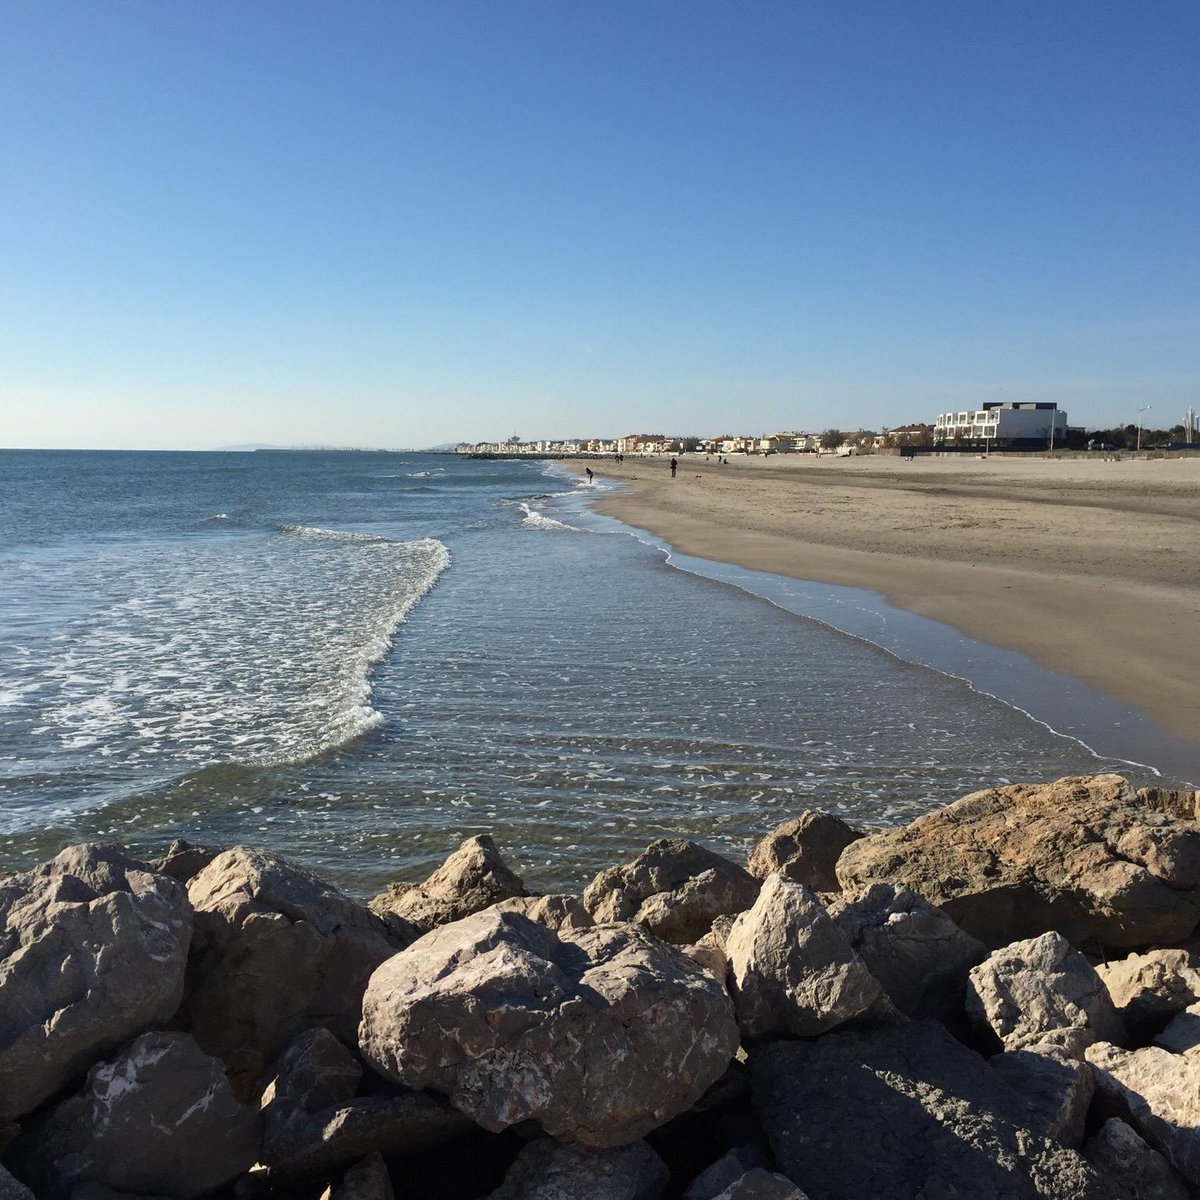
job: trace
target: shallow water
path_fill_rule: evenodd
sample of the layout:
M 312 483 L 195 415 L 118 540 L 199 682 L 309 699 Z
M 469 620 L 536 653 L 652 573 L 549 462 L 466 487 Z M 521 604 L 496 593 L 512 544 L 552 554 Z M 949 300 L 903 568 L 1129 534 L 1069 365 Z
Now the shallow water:
M 989 784 L 1116 768 L 1149 782 L 1152 770 L 1127 767 L 957 679 L 792 612 L 739 586 L 672 568 L 662 548 L 586 511 L 587 489 L 528 462 L 468 462 L 448 456 L 334 453 L 140 454 L 1 452 L 0 465 L 0 864 L 18 868 L 78 839 L 117 839 L 149 851 L 170 839 L 267 845 L 315 866 L 361 895 L 394 878 L 419 878 L 466 834 L 490 830 L 533 887 L 573 887 L 657 837 L 677 833 L 738 854 L 768 827 L 804 807 L 825 807 L 865 826 L 895 823 Z

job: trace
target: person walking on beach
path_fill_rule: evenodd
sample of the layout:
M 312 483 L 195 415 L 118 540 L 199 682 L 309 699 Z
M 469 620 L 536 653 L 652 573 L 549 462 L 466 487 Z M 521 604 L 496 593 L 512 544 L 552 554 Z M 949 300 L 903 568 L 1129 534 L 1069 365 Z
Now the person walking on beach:
M 672 457 L 670 461 L 670 471 L 672 479 L 676 477 L 678 463 L 676 458 Z

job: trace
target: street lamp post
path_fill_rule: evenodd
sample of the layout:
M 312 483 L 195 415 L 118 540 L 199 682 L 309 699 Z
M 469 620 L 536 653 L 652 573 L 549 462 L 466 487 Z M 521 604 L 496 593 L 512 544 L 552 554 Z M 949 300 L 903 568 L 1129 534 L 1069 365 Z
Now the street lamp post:
M 1145 411 L 1151 410 L 1152 406 L 1147 405 L 1137 407 L 1138 421 L 1137 437 L 1136 448 L 1136 452 L 1140 452 L 1140 445 L 1142 429 L 1142 425 L 1141 414 Z

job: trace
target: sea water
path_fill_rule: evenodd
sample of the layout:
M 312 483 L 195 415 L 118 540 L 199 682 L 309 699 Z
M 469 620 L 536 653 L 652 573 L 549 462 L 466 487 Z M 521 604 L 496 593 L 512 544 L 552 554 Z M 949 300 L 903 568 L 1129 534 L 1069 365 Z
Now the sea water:
M 1154 761 L 1129 764 L 941 671 L 800 614 L 741 578 L 713 578 L 672 565 L 666 547 L 589 511 L 598 489 L 540 463 L 374 452 L 150 453 L 0 451 L 0 868 L 22 868 L 77 840 L 119 841 L 148 854 L 179 836 L 201 844 L 269 846 L 365 895 L 393 879 L 420 879 L 467 834 L 489 831 L 534 888 L 572 888 L 660 836 L 689 836 L 736 856 L 774 824 L 810 806 L 866 827 L 898 823 L 985 785 L 1108 770 L 1159 783 Z

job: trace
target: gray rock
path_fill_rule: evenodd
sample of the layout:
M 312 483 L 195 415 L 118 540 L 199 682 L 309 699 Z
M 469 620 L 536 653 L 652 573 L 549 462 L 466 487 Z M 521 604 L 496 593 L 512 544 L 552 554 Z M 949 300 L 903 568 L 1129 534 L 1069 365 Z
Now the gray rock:
M 321 1200 L 395 1200 L 390 1175 L 381 1154 L 375 1152 L 348 1169 L 337 1187 L 330 1186 L 322 1193 Z
M 1154 1038 L 1153 1044 L 1176 1054 L 1200 1058 L 1200 1002 L 1190 1006 L 1170 1021 L 1164 1030 Z
M 669 1171 L 657 1154 L 644 1142 L 606 1149 L 592 1148 L 546 1138 L 524 1146 L 502 1184 L 487 1200 L 659 1200 L 669 1180 Z
M 804 886 L 773 874 L 763 883 L 755 906 L 737 918 L 726 944 L 730 970 L 730 985 L 742 1034 L 751 1039 L 780 1033 L 806 1037 L 819 1035 L 869 1010 L 880 996 L 880 987 L 820 904 Z
M 163 855 L 152 861 L 153 868 L 160 873 L 170 877 L 185 885 L 202 870 L 221 852 L 221 848 L 192 844 L 183 839 L 175 839 Z
M 1047 1035 L 1063 1029 L 1080 1030 L 1085 1043 L 1100 1040 L 1124 1043 L 1125 1031 L 1102 981 L 1086 959 L 1060 934 L 1050 933 L 1012 945 L 995 952 L 970 972 L 966 1011 L 981 1032 L 992 1031 L 1006 1049 L 1016 1049 L 1045 1040 Z
M 82 845 L 71 847 L 34 870 L 0 879 L 0 1124 L 28 1112 L 83 1073 L 96 1059 L 148 1026 L 168 1021 L 179 1007 L 192 928 L 191 909 L 182 886 L 129 856 L 118 846 Z
M 1183 1176 L 1193 1184 L 1200 1184 L 1200 1060 L 1189 1056 L 1178 1056 L 1155 1046 L 1128 1051 L 1106 1043 L 1097 1043 L 1087 1048 L 1086 1055 L 1094 1070 L 1098 1094 Z
M 365 1158 L 346 1171 L 338 1187 L 329 1186 L 322 1195 L 321 1200 L 394 1200 L 394 1193 L 389 1172 L 381 1154 L 375 1153 Z
M 92 1182 L 123 1192 L 184 1198 L 198 1196 L 224 1185 L 249 1168 L 257 1156 L 260 1143 L 260 1117 L 236 1101 L 219 1060 L 203 1052 L 187 1034 L 154 1032 L 140 1035 L 113 1059 L 93 1066 L 81 1091 L 64 1100 L 24 1129 L 9 1153 L 40 1195 L 66 1198 L 77 1184 Z
M 921 1021 L 863 1033 L 835 1032 L 813 1041 L 783 1041 L 758 1045 L 750 1051 L 756 1106 L 780 1170 L 819 1200 L 906 1200 L 954 1196 L 1016 1200 L 1038 1197 L 1073 1200 L 1115 1200 L 1115 1194 L 1077 1153 L 1034 1133 L 1028 1126 L 1028 1111 L 1022 1099 L 998 1078 L 983 1059 L 957 1042 L 937 1022 Z
M 260 1103 L 269 1130 L 273 1121 L 290 1119 L 295 1113 L 313 1114 L 355 1096 L 364 1071 L 356 1057 L 324 1027 L 314 1027 L 299 1034 L 274 1066 L 274 1077 L 264 1090 Z
M 763 879 L 772 874 L 779 874 L 816 892 L 835 892 L 841 889 L 836 874 L 836 864 L 845 847 L 862 836 L 836 817 L 820 811 L 806 810 L 798 817 L 774 827 L 751 851 L 748 860 L 748 871 L 755 877 Z
M 195 909 L 195 932 L 184 1011 L 190 1030 L 204 1049 L 223 1058 L 237 1093 L 248 1101 L 258 1098 L 266 1071 L 297 1031 L 313 1024 L 324 1025 L 348 1042 L 355 1040 L 362 993 L 372 970 L 398 949 L 379 918 L 314 876 L 272 854 L 240 847 L 221 853 L 191 881 L 188 891 Z
M 754 1168 L 736 1180 L 716 1196 L 712 1200 L 808 1200 L 807 1196 L 790 1180 L 784 1176 L 761 1168 Z
M 261 1159 L 272 1171 L 285 1176 L 313 1176 L 374 1153 L 410 1154 L 443 1146 L 477 1130 L 477 1126 L 437 1097 L 404 1089 L 397 1094 L 354 1097 L 363 1071 L 356 1058 L 327 1030 L 317 1029 L 301 1033 L 276 1064 L 274 1078 L 264 1091 L 262 1101 L 264 1132 Z
M 517 896 L 501 901 L 493 906 L 497 911 L 517 913 L 553 930 L 589 928 L 596 924 L 577 896 L 555 894 L 542 896 Z
M 1131 1034 L 1139 1039 L 1147 1038 L 1160 1030 L 1175 1016 L 1200 999 L 1200 975 L 1187 952 L 1180 949 L 1161 949 L 1128 956 L 1124 959 L 1097 966 L 1097 971 Z
M 1129 1200 L 1190 1200 L 1187 1187 L 1163 1157 L 1149 1146 L 1129 1125 L 1117 1118 L 1110 1118 L 1084 1148 L 1084 1155 L 1095 1167 L 1122 1188 Z
M 1025 1099 L 1030 1109 L 1030 1127 L 1036 1132 L 1076 1150 L 1082 1145 L 1086 1120 L 1095 1087 L 1092 1070 L 1085 1061 L 1052 1044 L 1034 1044 L 1025 1049 L 1005 1052 L 990 1058 L 989 1064 L 1002 1080 Z
M 36 1200 L 33 1192 L 2 1166 L 0 1166 L 0 1200 Z
M 847 847 L 838 862 L 837 877 L 847 891 L 882 882 L 907 886 L 944 910 L 960 927 L 993 948 L 1055 929 L 1080 948 L 1140 948 L 1183 941 L 1200 921 L 1200 826 L 1191 807 L 1158 791 L 1137 792 L 1121 776 L 1069 777 L 1049 784 L 1017 784 L 976 793 L 903 827 L 862 838 Z
M 755 1146 L 747 1145 L 730 1150 L 693 1179 L 684 1192 L 682 1200 L 712 1200 L 754 1168 L 765 1167 L 765 1157 Z
M 659 937 L 675 944 L 694 944 L 709 932 L 718 916 L 740 913 L 755 903 L 759 882 L 738 866 L 694 842 L 678 840 L 656 840 L 630 864 L 601 871 L 584 890 L 583 903 L 597 922 L 631 921 L 645 926 Z
M 374 913 L 399 918 L 410 923 L 423 933 L 437 926 L 464 918 L 510 898 L 526 896 L 522 880 L 505 864 L 492 838 L 487 835 L 468 837 L 422 885 L 394 884 L 368 903 Z
M 549 1133 L 601 1147 L 631 1142 L 693 1105 L 724 1072 L 739 1043 L 731 1002 L 723 987 L 678 952 L 635 925 L 553 932 L 519 915 L 489 910 L 433 931 L 377 969 L 364 996 L 359 1045 L 367 1061 L 386 1077 L 414 1088 L 433 1088 L 486 1129 L 496 1131 L 533 1118 Z
M 912 890 L 888 884 L 876 884 L 861 893 L 831 904 L 828 913 L 859 959 L 863 962 L 899 1011 L 912 1018 L 933 1017 L 943 1019 L 962 1008 L 969 970 L 988 956 L 983 944 L 958 928 L 950 918 Z

